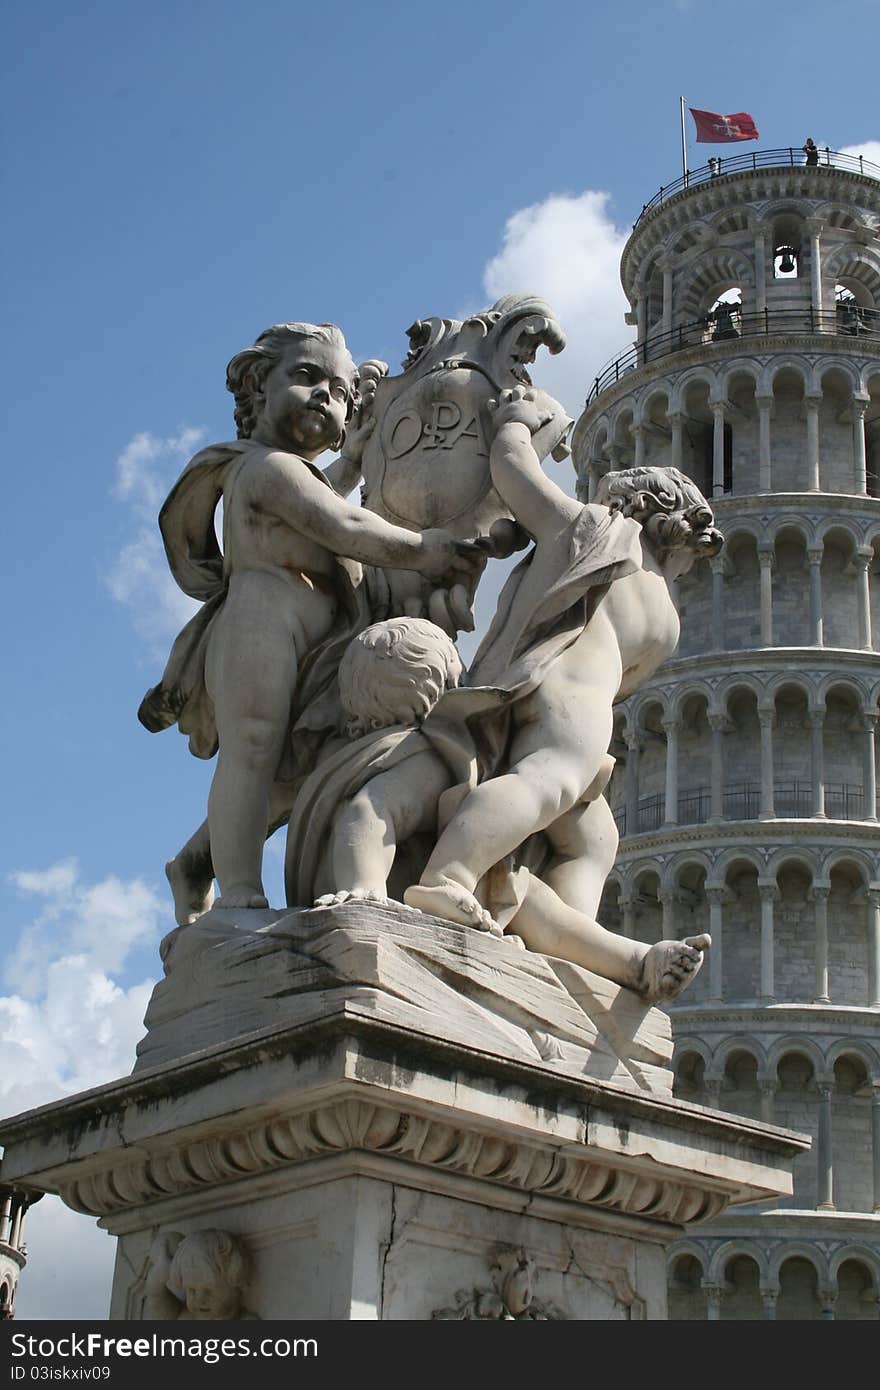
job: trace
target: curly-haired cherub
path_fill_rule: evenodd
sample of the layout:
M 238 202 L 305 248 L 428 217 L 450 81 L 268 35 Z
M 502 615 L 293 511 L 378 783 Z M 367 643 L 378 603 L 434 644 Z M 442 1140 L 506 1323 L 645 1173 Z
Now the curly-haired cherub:
M 313 464 L 324 450 L 341 447 L 357 399 L 358 375 L 339 328 L 297 323 L 272 326 L 228 364 L 226 385 L 235 395 L 239 442 L 205 449 L 189 464 L 163 506 L 159 519 L 173 575 L 186 592 L 207 602 L 176 641 L 162 682 L 145 696 L 139 715 L 153 732 L 176 722 L 198 756 L 219 755 L 209 797 L 210 856 L 220 888 L 219 907 L 265 907 L 261 857 L 271 815 L 270 799 L 289 731 L 292 704 L 303 659 L 330 635 L 357 578 L 345 560 L 418 571 L 436 580 L 472 575 L 485 561 L 485 552 L 440 530 L 410 531 L 346 502 Z M 172 878 L 180 921 L 189 919 L 208 904 L 191 901 L 199 874 L 189 870 Z M 223 554 L 214 535 L 214 511 L 223 498 Z M 179 859 L 184 864 L 206 850 L 198 833 Z M 195 896 L 210 893 L 210 875 Z M 345 481 L 350 486 L 359 468 L 355 463 Z
M 237 1237 L 220 1229 L 210 1228 L 183 1236 L 177 1232 L 163 1232 L 156 1238 L 151 1249 L 145 1288 L 144 1318 L 159 1320 L 253 1320 L 258 1317 L 243 1306 L 243 1291 L 251 1278 L 251 1263 L 245 1247 Z

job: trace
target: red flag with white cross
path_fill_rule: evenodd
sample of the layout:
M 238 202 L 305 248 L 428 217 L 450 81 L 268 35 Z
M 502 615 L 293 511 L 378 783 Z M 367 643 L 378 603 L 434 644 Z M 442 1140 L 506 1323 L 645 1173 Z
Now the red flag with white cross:
M 696 127 L 696 143 L 722 143 L 758 139 L 759 133 L 754 120 L 750 114 L 742 112 L 728 115 L 690 108 Z

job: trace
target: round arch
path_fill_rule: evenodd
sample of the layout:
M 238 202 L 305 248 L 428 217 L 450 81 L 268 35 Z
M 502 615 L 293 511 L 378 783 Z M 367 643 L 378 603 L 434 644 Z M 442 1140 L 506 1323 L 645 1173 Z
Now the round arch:
M 844 533 L 852 542 L 855 548 L 863 543 L 863 531 L 856 521 L 848 517 L 842 516 L 828 516 L 821 520 L 815 529 L 816 543 L 824 541 L 829 532 Z
M 825 879 L 829 878 L 832 871 L 844 865 L 850 865 L 857 869 L 866 888 L 872 883 L 876 866 L 869 854 L 855 847 L 847 848 L 834 848 L 820 862 L 820 876 Z
M 773 394 L 773 386 L 780 373 L 784 371 L 791 371 L 800 377 L 805 395 L 818 393 L 818 386 L 814 378 L 812 365 L 808 358 L 793 354 L 782 354 L 769 360 L 763 368 L 759 381 L 758 394 L 769 396 Z
M 819 869 L 821 861 L 821 850 L 809 848 L 802 848 L 792 845 L 780 846 L 771 856 L 767 864 L 766 873 L 767 877 L 777 881 L 779 872 L 790 864 L 805 870 L 809 874 L 814 885 L 822 878 Z
M 820 390 L 824 393 L 824 383 L 826 376 L 833 372 L 835 375 L 844 377 L 848 382 L 853 395 L 859 390 L 860 380 L 859 370 L 855 363 L 841 356 L 836 358 L 824 357 L 817 360 L 814 364 L 813 373 Z
M 746 691 L 754 695 L 759 704 L 763 702 L 766 694 L 765 684 L 757 677 L 750 673 L 736 673 L 723 678 L 719 684 L 715 693 L 718 712 L 729 716 L 729 704 L 732 697 L 740 691 Z
M 829 1258 L 829 1273 L 836 1287 L 841 1266 L 849 1260 L 857 1261 L 865 1266 L 871 1276 L 873 1288 L 875 1295 L 880 1295 L 880 1257 L 875 1250 L 861 1244 L 852 1244 L 835 1251 Z
M 735 864 L 745 864 L 755 868 L 759 876 L 763 876 L 766 866 L 760 849 L 745 844 L 741 846 L 732 847 L 722 852 L 717 858 L 714 865 L 713 879 L 721 886 L 725 883 L 729 871 Z
M 707 312 L 713 300 L 726 290 L 735 286 L 750 292 L 754 286 L 753 268 L 747 256 L 736 248 L 717 243 L 707 247 L 685 265 L 679 273 L 684 283 L 679 294 L 677 319 L 682 323 L 694 322 Z
M 768 1063 L 767 1051 L 760 1039 L 750 1034 L 744 1034 L 728 1038 L 719 1045 L 714 1054 L 714 1066 L 719 1073 L 723 1073 L 728 1059 L 733 1055 L 743 1052 L 751 1056 L 756 1063 L 757 1069 L 759 1075 L 763 1072 Z
M 711 874 L 713 867 L 712 857 L 707 852 L 695 849 L 685 849 L 667 859 L 661 886 L 665 889 L 673 889 L 679 885 L 681 872 L 688 867 L 694 866 L 705 871 L 707 875 Z
M 710 399 L 714 398 L 714 393 L 717 383 L 717 375 L 709 366 L 701 365 L 691 369 L 676 381 L 672 389 L 671 402 L 671 413 L 681 413 L 684 408 L 684 400 L 687 392 L 694 384 L 706 386 Z
M 786 1242 L 770 1253 L 768 1275 L 771 1282 L 778 1283 L 781 1268 L 789 1259 L 802 1258 L 812 1265 L 816 1273 L 819 1288 L 828 1287 L 829 1273 L 827 1257 L 819 1247 L 800 1241 Z
M 861 1062 L 872 1085 L 880 1084 L 880 1054 L 867 1042 L 862 1039 L 844 1039 L 837 1040 L 828 1050 L 826 1060 L 826 1067 L 829 1073 L 841 1058 L 853 1057 Z
M 725 1272 L 729 1262 L 738 1257 L 750 1258 L 758 1267 L 761 1285 L 767 1282 L 769 1270 L 769 1261 L 767 1253 L 745 1238 L 732 1238 L 716 1248 L 709 1263 L 709 1282 L 716 1285 L 725 1283 Z
M 747 377 L 751 379 L 757 392 L 763 364 L 756 358 L 743 357 L 727 365 L 718 373 L 718 388 L 725 400 L 729 398 L 730 382 L 737 377 Z
M 780 535 L 785 532 L 794 532 L 803 542 L 807 549 L 815 540 L 815 530 L 803 514 L 785 512 L 774 517 L 767 526 L 765 536 L 767 543 L 775 545 Z
M 802 672 L 798 671 L 782 671 L 771 678 L 766 687 L 766 694 L 768 702 L 774 702 L 782 689 L 795 689 L 806 696 L 808 707 L 813 707 L 815 687 L 813 680 Z
M 864 711 L 868 695 L 864 686 L 857 676 L 848 673 L 842 674 L 832 672 L 823 676 L 818 682 L 815 688 L 815 702 L 817 706 L 825 703 L 830 692 L 837 690 L 844 690 L 856 700 L 860 711 Z
M 700 680 L 683 683 L 674 690 L 669 698 L 669 713 L 668 718 L 677 720 L 681 718 L 683 704 L 693 696 L 698 696 L 705 699 L 708 711 L 713 711 L 714 692 L 712 688 L 707 682 Z
M 789 1034 L 773 1042 L 767 1052 L 767 1072 L 776 1075 L 780 1063 L 787 1055 L 794 1054 L 804 1057 L 810 1062 L 816 1075 L 824 1074 L 827 1070 L 825 1055 L 822 1050 L 812 1037 L 800 1034 Z

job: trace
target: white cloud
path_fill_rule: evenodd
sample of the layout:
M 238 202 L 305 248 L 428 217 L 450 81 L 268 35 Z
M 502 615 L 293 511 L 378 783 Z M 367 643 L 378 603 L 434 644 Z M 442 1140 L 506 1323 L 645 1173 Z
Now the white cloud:
M 171 925 L 168 910 L 155 891 L 140 879 L 122 881 L 113 875 L 93 883 L 83 883 L 76 860 L 70 857 L 41 870 L 21 870 L 9 876 L 31 909 L 5 967 L 6 994 L 0 997 L 0 1049 L 5 1060 L 0 1076 L 0 1113 L 10 1115 L 101 1084 L 131 1072 L 137 1042 L 143 1034 L 143 1017 L 155 981 L 148 979 L 124 988 L 116 980 L 134 949 L 157 938 Z M 57 1199 L 46 1197 L 28 1214 L 26 1232 L 31 1261 L 21 1280 L 17 1316 L 38 1319 L 107 1318 L 115 1244 L 87 1218 L 67 1210 Z
M 17 1320 L 63 1320 L 104 1321 L 108 1317 L 116 1241 L 92 1220 L 65 1207 L 58 1197 L 45 1196 L 28 1211 L 25 1223 L 25 1240 L 29 1262 L 22 1275 L 16 1301 Z
M 0 1040 L 5 1062 L 0 1081 L 0 1102 L 6 1114 L 49 1101 L 66 1093 L 86 1089 L 130 1071 L 153 981 L 147 980 L 124 989 L 115 980 L 133 949 L 159 937 L 166 924 L 166 908 L 154 890 L 137 878 L 126 883 L 112 876 L 92 885 L 80 883 L 76 860 L 65 860 L 42 872 L 24 871 L 10 876 L 22 893 L 40 899 L 36 913 L 24 927 L 5 967 L 6 994 L 0 998 Z
M 510 292 L 538 293 L 552 305 L 569 340 L 565 351 L 554 359 L 541 351 L 534 367 L 534 381 L 558 396 L 575 419 L 580 414 L 590 382 L 607 359 L 633 339 L 623 319 L 628 307 L 619 279 L 619 260 L 630 229 L 616 227 L 608 212 L 609 194 L 591 189 L 577 195 L 553 195 L 541 202 L 513 213 L 505 225 L 502 247 L 485 266 L 483 288 L 494 299 Z
M 857 157 L 861 155 L 866 160 L 880 168 L 880 140 L 868 140 L 861 143 L 842 147 L 840 153 L 851 155 Z
M 198 604 L 179 589 L 169 571 L 156 519 L 158 510 L 182 465 L 201 443 L 206 432 L 203 428 L 184 427 L 176 436 L 160 437 L 148 432 L 140 432 L 133 437 L 117 457 L 115 495 L 129 510 L 132 534 L 118 554 L 107 577 L 109 590 L 115 599 L 130 609 L 135 629 L 147 645 L 150 657 L 162 660 L 167 656 L 169 642 L 198 608 Z

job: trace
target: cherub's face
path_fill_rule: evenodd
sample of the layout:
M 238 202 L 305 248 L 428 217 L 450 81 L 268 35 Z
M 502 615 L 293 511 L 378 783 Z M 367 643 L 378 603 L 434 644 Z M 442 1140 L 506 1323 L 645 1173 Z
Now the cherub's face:
M 265 442 L 296 452 L 310 459 L 337 444 L 345 423 L 352 391 L 350 358 L 331 344 L 314 339 L 291 344 L 266 376 L 263 386 L 264 401 L 255 433 Z
M 211 1320 L 234 1319 L 239 1310 L 240 1302 L 239 1291 L 220 1280 L 214 1279 L 203 1284 L 195 1281 L 186 1285 L 185 1292 L 186 1308 L 193 1320 Z

